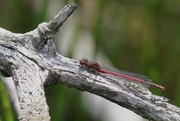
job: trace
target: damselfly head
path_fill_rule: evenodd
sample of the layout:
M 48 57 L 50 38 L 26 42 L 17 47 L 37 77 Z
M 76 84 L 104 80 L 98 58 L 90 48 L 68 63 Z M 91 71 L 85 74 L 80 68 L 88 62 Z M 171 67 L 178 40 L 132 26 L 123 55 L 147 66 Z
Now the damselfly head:
M 88 59 L 86 58 L 84 58 L 80 60 L 80 65 L 86 65 L 88 63 Z

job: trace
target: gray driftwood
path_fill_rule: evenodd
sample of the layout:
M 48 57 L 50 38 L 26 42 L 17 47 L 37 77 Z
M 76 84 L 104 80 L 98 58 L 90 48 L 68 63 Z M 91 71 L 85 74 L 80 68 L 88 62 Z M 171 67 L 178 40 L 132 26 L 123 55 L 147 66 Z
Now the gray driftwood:
M 16 34 L 1 28 L 0 29 L 0 71 L 3 76 L 12 77 L 15 85 L 19 101 L 20 107 L 18 120 L 23 121 L 31 120 L 30 121 L 50 121 L 49 111 L 44 91 L 44 87 L 47 87 L 51 85 L 63 84 L 71 88 L 75 88 L 82 91 L 86 91 L 100 96 L 115 103 L 128 109 L 138 114 L 147 119 L 155 121 L 180 121 L 180 110 L 179 108 L 168 103 L 166 98 L 153 95 L 151 92 L 139 85 L 132 83 L 126 83 L 122 80 L 117 80 L 112 77 L 98 73 L 94 74 L 88 71 L 84 68 L 80 68 L 79 61 L 77 60 L 67 58 L 57 53 L 54 43 L 54 37 L 57 32 L 62 25 L 71 14 L 75 10 L 77 6 L 74 4 L 69 4 L 64 7 L 52 20 L 46 23 L 41 23 L 35 30 L 22 34 Z

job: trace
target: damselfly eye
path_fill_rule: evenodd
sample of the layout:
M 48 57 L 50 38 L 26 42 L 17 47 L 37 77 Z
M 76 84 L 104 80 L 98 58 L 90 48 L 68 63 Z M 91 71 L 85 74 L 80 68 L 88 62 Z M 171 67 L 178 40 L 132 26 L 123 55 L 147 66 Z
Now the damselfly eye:
M 84 65 L 87 64 L 88 60 L 85 58 L 84 58 L 80 60 L 80 65 Z

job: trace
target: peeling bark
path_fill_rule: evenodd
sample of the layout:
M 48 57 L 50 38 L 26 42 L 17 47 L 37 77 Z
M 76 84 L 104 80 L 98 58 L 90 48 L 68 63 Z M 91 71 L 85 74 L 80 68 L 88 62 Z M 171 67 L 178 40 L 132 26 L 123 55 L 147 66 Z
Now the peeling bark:
M 82 91 L 87 91 L 94 94 L 101 96 L 117 104 L 135 112 L 145 118 L 156 121 L 180 121 L 180 110 L 179 108 L 168 103 L 168 99 L 161 97 L 153 95 L 150 91 L 143 87 L 134 83 L 126 83 L 121 79 L 117 80 L 104 74 L 94 74 L 90 72 L 84 68 L 80 68 L 79 61 L 67 58 L 57 53 L 54 43 L 54 36 L 66 20 L 76 8 L 76 4 L 69 4 L 64 7 L 50 22 L 46 23 L 41 23 L 38 28 L 30 32 L 23 34 L 16 34 L 0 28 L 0 72 L 5 76 L 11 76 L 14 81 L 20 105 L 19 118 L 20 121 L 24 121 L 28 120 L 35 121 L 40 120 L 49 121 L 50 119 L 48 107 L 46 102 L 46 98 L 44 92 L 44 87 L 48 87 L 52 85 L 63 84 L 69 87 L 75 88 Z

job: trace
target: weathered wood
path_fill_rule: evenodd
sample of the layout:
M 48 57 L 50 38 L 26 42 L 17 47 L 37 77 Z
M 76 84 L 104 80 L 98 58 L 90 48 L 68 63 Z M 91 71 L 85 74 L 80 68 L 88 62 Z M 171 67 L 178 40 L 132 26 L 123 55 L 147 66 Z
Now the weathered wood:
M 54 43 L 54 36 L 58 31 L 61 26 L 76 8 L 76 4 L 69 4 L 62 9 L 58 15 L 49 22 L 40 24 L 37 29 L 27 33 L 23 34 L 15 34 L 1 28 L 0 31 L 0 72 L 5 76 L 12 76 L 15 84 L 20 104 L 20 109 L 19 120 L 23 121 L 28 120 L 34 121 L 41 120 L 50 120 L 49 112 L 44 93 L 44 87 L 57 84 L 63 84 L 69 87 L 79 89 L 77 90 L 86 91 L 101 96 L 117 104 L 135 112 L 145 118 L 156 121 L 180 121 L 180 110 L 179 108 L 168 103 L 166 98 L 153 95 L 150 91 L 137 84 L 128 82 L 128 84 L 121 79 L 117 80 L 107 75 L 98 73 L 94 74 L 88 71 L 84 68 L 80 68 L 79 61 L 67 58 L 57 53 Z

